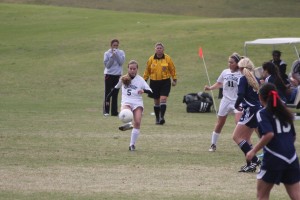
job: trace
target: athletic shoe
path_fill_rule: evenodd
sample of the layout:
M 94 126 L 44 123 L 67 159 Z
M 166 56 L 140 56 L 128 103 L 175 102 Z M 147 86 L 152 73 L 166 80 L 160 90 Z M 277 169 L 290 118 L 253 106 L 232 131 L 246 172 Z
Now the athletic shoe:
M 156 119 L 155 123 L 156 125 L 160 125 L 160 123 L 159 119 Z
M 110 115 L 107 113 L 102 114 L 105 116 L 103 117 L 108 117 Z
M 212 144 L 209 149 L 209 152 L 215 152 L 216 150 L 216 145 L 214 144 Z
M 133 127 L 132 123 L 131 122 L 126 124 L 125 124 L 119 127 L 119 130 L 124 131 L 132 129 Z
M 131 145 L 130 147 L 129 145 L 129 151 L 134 151 L 135 149 L 135 145 Z
M 238 172 L 256 172 L 256 168 L 257 164 L 253 163 L 248 164 L 250 165 L 246 165 Z
M 258 158 L 256 162 L 253 162 L 250 164 L 256 167 L 259 167 L 261 164 L 261 162 L 259 158 Z
M 161 118 L 159 122 L 160 125 L 163 125 L 165 123 L 165 119 L 163 118 Z

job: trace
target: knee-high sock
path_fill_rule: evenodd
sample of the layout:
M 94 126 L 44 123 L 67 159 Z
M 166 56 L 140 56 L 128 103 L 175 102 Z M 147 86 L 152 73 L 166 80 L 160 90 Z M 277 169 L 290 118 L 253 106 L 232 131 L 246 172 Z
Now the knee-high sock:
M 136 142 L 140 133 L 140 129 L 133 128 L 131 133 L 131 137 L 130 146 L 133 145 L 135 145 Z
M 166 103 L 160 103 L 161 119 L 162 117 L 163 119 L 166 111 L 167 106 Z
M 159 121 L 160 115 L 160 110 L 161 112 L 160 105 L 154 105 L 154 111 L 156 118 L 157 121 Z
M 220 133 L 215 133 L 217 132 L 213 131 L 211 141 L 211 143 L 216 145 L 219 137 L 220 135 Z
M 252 149 L 251 146 L 252 145 L 248 145 L 250 144 L 245 140 L 241 141 L 241 143 L 240 141 L 239 146 L 244 153 L 245 155 Z M 253 162 L 257 162 L 258 161 L 258 157 L 256 156 L 255 155 L 251 161 Z

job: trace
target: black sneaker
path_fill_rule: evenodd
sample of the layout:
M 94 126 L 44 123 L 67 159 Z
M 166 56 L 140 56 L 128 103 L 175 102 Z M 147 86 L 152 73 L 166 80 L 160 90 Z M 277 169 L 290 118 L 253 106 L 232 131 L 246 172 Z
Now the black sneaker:
M 129 145 L 129 151 L 134 151 L 135 149 L 135 145 L 131 145 L 130 147 Z
M 160 123 L 159 119 L 156 119 L 155 123 L 156 125 L 160 125 Z
M 239 172 L 247 172 L 245 173 L 252 172 L 256 172 L 256 166 L 258 165 L 251 163 L 249 164 L 244 166 Z
M 165 119 L 163 118 L 161 118 L 159 122 L 160 125 L 163 125 L 165 123 Z
M 258 158 L 256 162 L 255 162 L 250 163 L 256 167 L 259 167 L 261 164 L 261 162 L 259 158 Z

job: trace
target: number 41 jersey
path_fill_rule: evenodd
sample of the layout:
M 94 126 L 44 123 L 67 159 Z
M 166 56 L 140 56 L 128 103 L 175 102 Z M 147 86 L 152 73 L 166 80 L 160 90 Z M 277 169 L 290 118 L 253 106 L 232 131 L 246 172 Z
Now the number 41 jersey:
M 228 100 L 233 101 L 235 102 L 237 98 L 238 86 L 238 81 L 241 76 L 242 78 L 242 75 L 240 71 L 233 72 L 232 73 L 230 69 L 226 69 L 222 71 L 222 72 L 216 82 L 223 83 L 223 98 L 227 99 Z

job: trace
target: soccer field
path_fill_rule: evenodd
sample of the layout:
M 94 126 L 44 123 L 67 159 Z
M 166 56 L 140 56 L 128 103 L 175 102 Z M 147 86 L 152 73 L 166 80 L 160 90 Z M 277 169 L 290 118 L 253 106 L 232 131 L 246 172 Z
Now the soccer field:
M 185 16 L 121 12 L 77 8 L 0 3 L 0 55 L 0 74 L 0 199 L 127 199 L 203 199 L 207 200 L 256 199 L 256 173 L 238 173 L 239 168 L 244 164 L 244 157 L 241 151 L 231 138 L 234 127 L 233 115 L 229 117 L 219 140 L 217 152 L 208 152 L 211 134 L 216 120 L 215 112 L 200 114 L 186 113 L 183 97 L 186 93 L 202 91 L 204 86 L 208 82 L 202 60 L 198 57 L 198 49 L 202 46 L 210 79 L 213 82 L 227 65 L 228 56 L 235 51 L 243 55 L 243 45 L 245 41 L 267 37 L 299 37 L 300 27 L 292 24 L 298 24 L 299 19 L 295 18 L 208 18 Z M 171 56 L 177 68 L 178 78 L 178 85 L 171 90 L 166 116 L 166 124 L 162 126 L 154 126 L 153 101 L 144 95 L 145 108 L 140 135 L 135 153 L 127 151 L 131 132 L 119 132 L 118 127 L 121 123 L 117 117 L 102 117 L 103 83 L 103 54 L 109 47 L 112 38 L 120 39 L 120 48 L 126 52 L 126 63 L 133 58 L 140 63 L 139 74 L 143 73 L 146 61 L 154 51 L 154 44 L 158 41 L 163 42 L 166 48 L 165 52 Z M 270 59 L 272 47 L 250 47 L 249 54 L 257 66 Z M 279 49 L 284 52 L 282 58 L 287 61 L 289 68 L 295 57 L 293 49 L 289 46 L 283 46 Z M 274 187 L 270 199 L 288 199 L 287 195 L 282 185 Z M 300 149 L 300 141 L 297 137 L 296 145 L 299 155 Z M 296 131 L 300 130 L 300 121 L 295 121 Z M 218 91 L 213 92 L 218 105 L 217 95 Z M 257 136 L 253 134 L 253 142 L 257 142 Z

